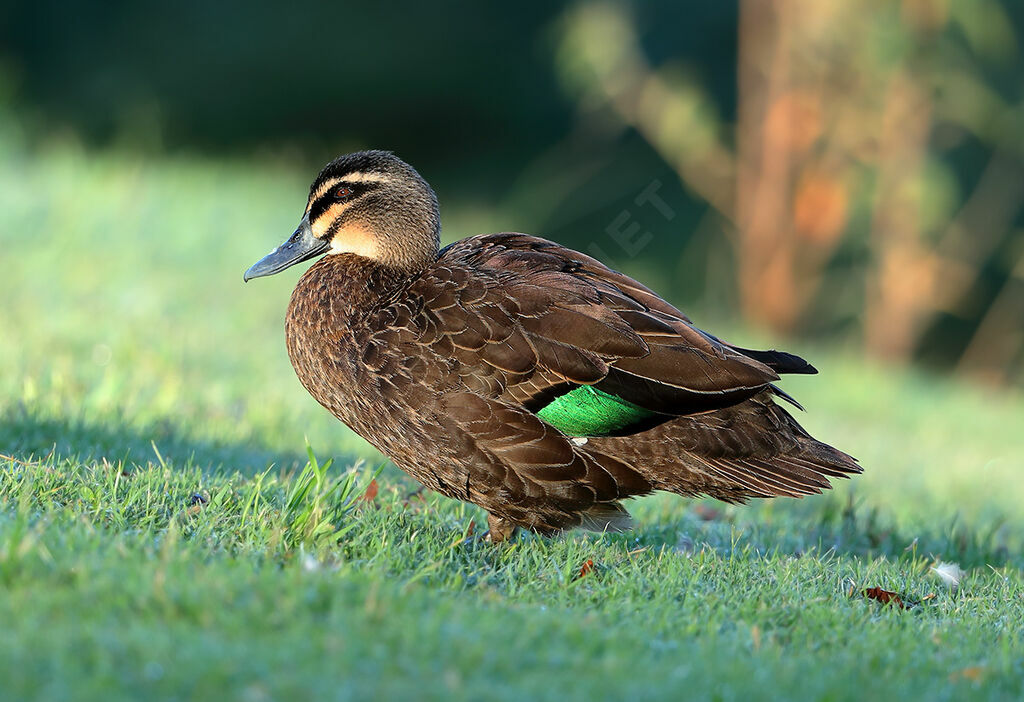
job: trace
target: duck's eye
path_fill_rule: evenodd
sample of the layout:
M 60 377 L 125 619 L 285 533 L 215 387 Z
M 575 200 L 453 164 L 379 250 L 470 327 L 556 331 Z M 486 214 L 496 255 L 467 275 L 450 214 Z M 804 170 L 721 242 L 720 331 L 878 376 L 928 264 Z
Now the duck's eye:
M 352 194 L 352 189 L 346 186 L 342 186 L 337 189 L 334 193 L 334 197 L 339 200 L 344 199 L 348 197 Z

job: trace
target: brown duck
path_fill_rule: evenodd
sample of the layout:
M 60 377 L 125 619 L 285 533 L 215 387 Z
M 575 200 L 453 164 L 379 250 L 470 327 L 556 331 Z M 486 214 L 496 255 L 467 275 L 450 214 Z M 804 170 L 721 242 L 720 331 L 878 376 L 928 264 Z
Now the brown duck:
M 575 527 L 597 530 L 627 528 L 631 521 L 620 500 L 658 490 L 741 503 L 752 497 L 801 496 L 830 487 L 828 477 L 861 472 L 854 458 L 812 438 L 774 398 L 792 399 L 773 385 L 781 373 L 816 373 L 806 361 L 789 353 L 736 348 L 693 326 L 689 319 L 646 287 L 590 257 L 537 237 L 511 232 L 470 237 L 439 250 L 440 217 L 435 192 L 412 167 L 388 152 L 366 151 L 343 156 L 328 164 L 313 182 L 302 221 L 290 239 L 246 271 L 245 280 L 271 274 L 325 253 L 300 279 L 292 295 L 286 322 L 287 349 L 298 379 L 318 402 L 424 485 L 447 496 L 475 503 L 487 511 L 491 540 L 502 541 L 520 526 L 546 535 Z

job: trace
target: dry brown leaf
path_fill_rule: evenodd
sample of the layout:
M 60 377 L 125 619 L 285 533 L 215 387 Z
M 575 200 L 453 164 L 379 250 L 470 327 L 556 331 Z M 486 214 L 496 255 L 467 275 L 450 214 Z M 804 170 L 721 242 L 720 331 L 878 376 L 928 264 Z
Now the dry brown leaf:
M 593 572 L 594 568 L 594 563 L 592 559 L 587 559 L 580 568 L 576 578 L 582 578 Z
M 877 587 L 867 588 L 862 591 L 865 597 L 875 600 L 883 604 L 890 605 L 902 610 L 908 609 L 916 603 L 907 603 L 905 597 L 896 592 L 882 589 Z
M 369 484 L 365 492 L 360 499 L 364 501 L 369 502 L 375 499 L 378 493 L 379 489 L 376 479 L 372 479 Z

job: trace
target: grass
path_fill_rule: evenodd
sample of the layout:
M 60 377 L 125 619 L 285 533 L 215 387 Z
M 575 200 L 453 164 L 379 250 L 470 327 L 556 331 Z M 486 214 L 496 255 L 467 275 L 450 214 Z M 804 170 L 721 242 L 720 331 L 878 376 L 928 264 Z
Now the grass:
M 0 246 L 5 264 L 0 287 L 0 481 L 0 677 L 6 699 L 337 699 L 396 696 L 432 699 L 630 698 L 761 699 L 1020 699 L 1024 693 L 1024 509 L 1024 400 L 1016 393 L 991 394 L 951 380 L 871 366 L 842 351 L 805 349 L 823 374 L 785 383 L 810 411 L 801 418 L 812 432 L 859 456 L 867 472 L 825 496 L 734 507 L 657 495 L 631 504 L 640 526 L 632 534 L 523 538 L 501 549 L 481 542 L 482 512 L 423 492 L 390 465 L 377 475 L 379 458 L 317 406 L 295 381 L 283 349 L 281 316 L 297 270 L 243 287 L 240 272 L 289 232 L 299 215 L 308 175 L 273 163 L 216 163 L 184 158 L 149 163 L 123 154 L 86 154 L 66 145 L 31 154 L 9 136 L 0 139 Z M 862 596 L 868 586 L 896 591 L 918 604 L 904 611 Z M 932 568 L 945 560 L 967 571 L 958 589 L 947 589 Z M 448 230 L 466 232 L 480 229 L 456 211 Z M 380 491 L 362 499 L 374 474 Z

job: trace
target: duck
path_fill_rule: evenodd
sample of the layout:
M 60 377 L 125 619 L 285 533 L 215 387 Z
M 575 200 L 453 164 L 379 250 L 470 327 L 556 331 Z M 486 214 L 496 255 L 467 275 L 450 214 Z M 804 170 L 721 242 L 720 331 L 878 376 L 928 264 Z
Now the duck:
M 811 437 L 781 404 L 800 405 L 777 385 L 781 375 L 818 372 L 800 356 L 777 350 L 759 351 L 732 345 L 695 326 L 691 319 L 643 284 L 587 255 L 537 236 L 508 232 L 471 236 L 440 248 L 440 207 L 434 190 L 414 168 L 389 151 L 371 150 L 344 155 L 328 163 L 313 180 L 302 219 L 291 237 L 244 272 L 244 281 L 273 274 L 317 257 L 295 286 L 285 316 L 285 340 L 291 364 L 305 390 L 321 405 L 422 485 L 447 497 L 475 504 L 487 512 L 488 540 L 501 543 L 520 529 L 548 536 L 573 529 L 620 532 L 633 526 L 622 500 L 661 491 L 740 504 L 752 498 L 799 497 L 828 490 L 831 479 L 862 472 L 855 458 Z

